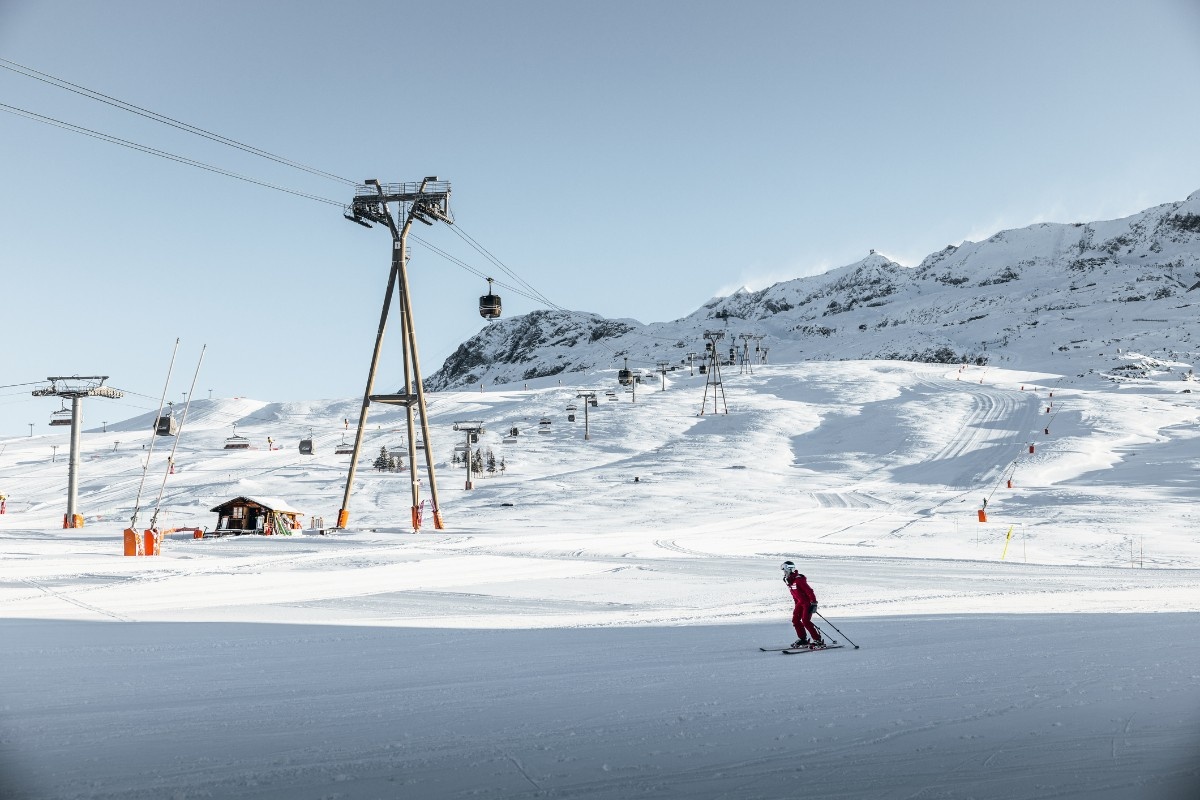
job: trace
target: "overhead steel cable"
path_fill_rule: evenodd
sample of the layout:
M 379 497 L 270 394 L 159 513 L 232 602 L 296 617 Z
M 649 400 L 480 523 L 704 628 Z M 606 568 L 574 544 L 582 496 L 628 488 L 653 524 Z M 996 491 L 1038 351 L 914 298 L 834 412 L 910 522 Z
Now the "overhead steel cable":
M 0 57 L 0 67 L 15 73 L 56 87 L 169 126 L 311 174 L 327 178 L 349 185 L 357 185 L 356 181 L 295 161 L 159 113 L 97 91 L 31 68 Z
M 180 163 L 246 182 L 319 202 L 345 208 L 344 202 L 322 197 L 297 190 L 262 181 L 203 162 L 107 134 L 6 104 L 0 102 L 0 110 L 46 124 Z
M 493 254 L 480 244 L 457 224 L 451 226 L 452 231 L 462 239 L 470 246 L 515 280 L 522 284 L 526 289 L 539 297 L 541 301 L 559 310 L 563 309 L 518 275 Z
M 488 279 L 488 275 L 440 248 L 410 233 L 409 238 L 414 240 L 425 248 L 447 260 L 481 278 Z M 493 279 L 494 284 L 505 290 L 526 298 L 535 302 L 546 302 L 544 298 L 530 294 L 518 288 Z

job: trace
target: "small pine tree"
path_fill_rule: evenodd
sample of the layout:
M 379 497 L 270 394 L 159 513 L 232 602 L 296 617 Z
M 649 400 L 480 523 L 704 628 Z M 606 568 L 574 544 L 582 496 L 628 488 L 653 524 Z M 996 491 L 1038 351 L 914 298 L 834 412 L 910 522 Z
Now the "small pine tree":
M 471 466 L 473 473 L 481 475 L 484 471 L 484 465 L 482 451 L 480 450 L 476 450 L 472 457 Z
M 399 457 L 395 455 L 391 455 L 389 461 L 389 470 L 393 472 L 400 471 L 401 467 L 401 461 Z
M 460 463 L 460 461 L 457 450 L 452 455 L 452 459 L 451 464 L 456 465 Z
M 490 447 L 487 452 L 486 461 L 486 469 L 488 473 L 495 473 L 497 469 L 497 460 L 495 454 Z
M 373 463 L 374 468 L 379 471 L 387 471 L 390 467 L 390 457 L 385 445 L 380 448 L 380 453 Z
M 505 460 L 503 456 L 499 460 L 499 470 L 502 475 L 505 472 L 506 468 Z

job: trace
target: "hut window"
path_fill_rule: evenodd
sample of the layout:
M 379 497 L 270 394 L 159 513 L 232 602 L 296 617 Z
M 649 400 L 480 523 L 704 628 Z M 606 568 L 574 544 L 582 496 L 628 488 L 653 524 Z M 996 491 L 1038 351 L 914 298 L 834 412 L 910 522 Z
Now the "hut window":
M 241 506 L 236 506 L 232 508 L 232 518 L 237 519 L 243 519 L 245 515 L 246 508 Z

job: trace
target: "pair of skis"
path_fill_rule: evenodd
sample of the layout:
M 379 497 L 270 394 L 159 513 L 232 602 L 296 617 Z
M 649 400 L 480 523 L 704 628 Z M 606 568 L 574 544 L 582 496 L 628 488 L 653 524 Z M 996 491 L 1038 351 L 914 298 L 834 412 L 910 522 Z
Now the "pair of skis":
M 760 647 L 760 651 L 765 652 L 780 652 L 787 655 L 815 652 L 834 649 L 840 649 L 845 646 L 840 644 L 835 640 L 829 640 L 825 645 L 807 645 L 799 648 L 787 647 Z

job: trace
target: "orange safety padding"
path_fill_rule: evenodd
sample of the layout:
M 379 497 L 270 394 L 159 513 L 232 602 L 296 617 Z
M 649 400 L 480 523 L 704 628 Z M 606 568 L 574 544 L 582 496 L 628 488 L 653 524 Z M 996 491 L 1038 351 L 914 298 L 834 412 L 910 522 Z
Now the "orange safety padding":
M 160 548 L 157 533 L 154 529 L 148 529 L 144 531 L 144 555 L 150 556 L 160 554 Z
M 414 531 L 419 530 L 421 522 L 421 517 L 419 509 L 415 506 L 411 508 L 412 526 Z
M 1035 452 L 1035 445 L 1031 444 L 1029 446 L 1029 453 L 1032 454 Z
M 1012 481 L 1010 478 L 1007 482 L 1007 488 L 1011 489 L 1012 487 Z
M 978 521 L 981 523 L 987 523 L 987 517 L 986 513 L 983 509 L 979 509 L 977 513 L 978 515 Z
M 124 556 L 134 556 L 138 555 L 138 549 L 137 545 L 138 539 L 137 532 L 132 529 L 126 529 L 124 532 Z
M 434 523 L 435 529 L 440 530 L 444 530 L 444 525 L 440 511 L 440 509 L 434 511 Z
M 200 539 L 204 537 L 204 532 L 200 529 L 194 529 L 193 534 L 193 539 Z
M 344 509 L 339 510 L 337 522 L 337 527 L 340 529 L 345 529 L 348 522 L 348 509 Z

